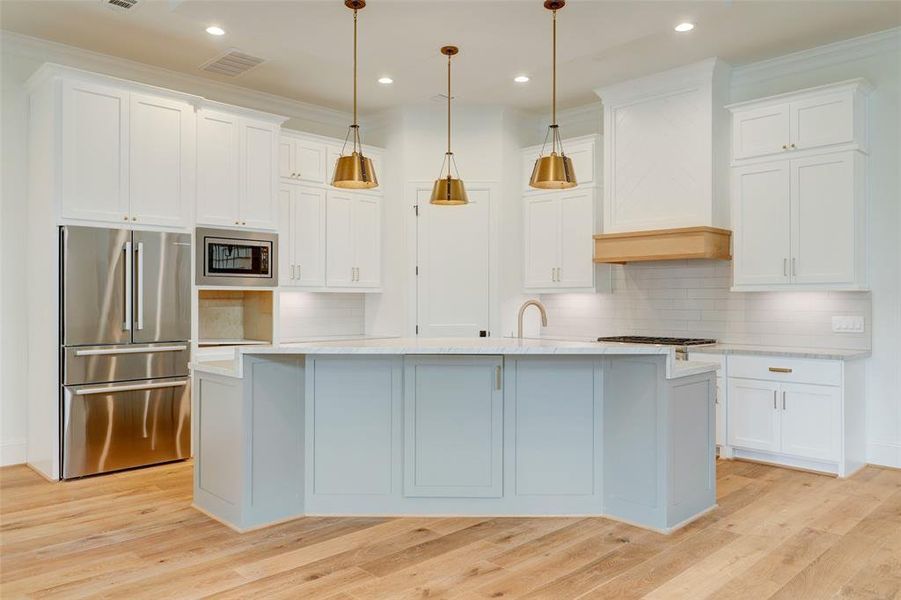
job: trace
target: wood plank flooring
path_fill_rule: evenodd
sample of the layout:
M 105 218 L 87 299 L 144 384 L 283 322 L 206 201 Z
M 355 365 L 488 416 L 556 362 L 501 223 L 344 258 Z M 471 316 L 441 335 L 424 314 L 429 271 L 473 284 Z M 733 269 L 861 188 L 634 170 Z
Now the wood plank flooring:
M 718 466 L 718 509 L 669 537 L 599 518 L 307 518 L 240 535 L 191 508 L 191 464 L 184 463 L 59 484 L 48 483 L 24 466 L 0 468 L 0 594 L 1 598 L 152 598 L 288 598 L 350 600 L 461 598 L 471 600 L 522 598 L 559 600 L 607 598 L 626 599 L 901 599 L 901 471 L 869 467 L 848 480 L 735 461 L 719 461 Z

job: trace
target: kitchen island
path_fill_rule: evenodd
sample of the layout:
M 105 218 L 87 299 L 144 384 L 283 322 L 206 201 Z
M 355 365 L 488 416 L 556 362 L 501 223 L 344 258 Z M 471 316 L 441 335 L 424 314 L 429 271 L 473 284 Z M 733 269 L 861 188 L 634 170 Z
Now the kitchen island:
M 321 342 L 237 349 L 235 360 L 192 364 L 194 381 L 195 507 L 241 531 L 307 515 L 600 515 L 665 532 L 673 531 L 715 507 L 714 427 L 715 363 L 676 361 L 672 348 L 659 346 L 521 339 L 448 339 L 394 338 Z

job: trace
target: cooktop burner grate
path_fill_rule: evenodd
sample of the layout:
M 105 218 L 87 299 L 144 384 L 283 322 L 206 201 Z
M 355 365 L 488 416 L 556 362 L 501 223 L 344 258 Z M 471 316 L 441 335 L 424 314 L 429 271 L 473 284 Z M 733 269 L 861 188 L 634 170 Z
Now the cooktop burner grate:
M 692 338 L 658 337 L 644 336 L 610 336 L 608 337 L 599 337 L 596 341 L 603 342 L 615 342 L 624 343 L 647 344 L 669 345 L 678 346 L 692 346 L 716 344 L 716 339 Z

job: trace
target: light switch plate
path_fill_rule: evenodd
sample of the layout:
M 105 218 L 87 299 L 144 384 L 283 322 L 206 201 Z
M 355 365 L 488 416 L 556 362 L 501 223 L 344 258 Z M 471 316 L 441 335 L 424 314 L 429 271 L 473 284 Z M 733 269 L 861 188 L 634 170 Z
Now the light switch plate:
M 832 328 L 833 332 L 842 333 L 860 333 L 864 332 L 864 316 L 832 316 Z

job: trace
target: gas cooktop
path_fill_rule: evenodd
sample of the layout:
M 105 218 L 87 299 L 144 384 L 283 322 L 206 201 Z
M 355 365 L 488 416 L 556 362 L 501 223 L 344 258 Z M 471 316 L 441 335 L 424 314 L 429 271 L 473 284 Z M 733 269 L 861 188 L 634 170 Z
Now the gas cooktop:
M 612 342 L 642 344 L 651 344 L 681 346 L 687 346 L 710 345 L 718 342 L 714 339 L 692 338 L 658 337 L 642 336 L 611 336 L 609 337 L 601 337 L 597 338 L 597 342 Z

